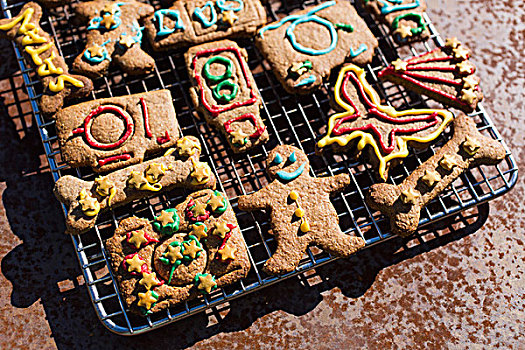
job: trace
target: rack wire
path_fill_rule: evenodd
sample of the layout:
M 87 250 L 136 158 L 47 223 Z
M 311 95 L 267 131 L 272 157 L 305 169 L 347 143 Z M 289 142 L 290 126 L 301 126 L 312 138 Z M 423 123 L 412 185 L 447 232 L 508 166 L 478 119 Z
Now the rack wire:
M 203 157 L 211 166 L 218 179 L 218 188 L 227 193 L 237 216 L 248 250 L 252 268 L 248 276 L 236 283 L 199 298 L 147 317 L 131 315 L 120 295 L 104 247 L 104 241 L 111 237 L 120 219 L 134 215 L 149 218 L 183 200 L 187 194 L 183 191 L 174 191 L 151 198 L 140 200 L 100 216 L 95 229 L 83 235 L 71 237 L 94 308 L 102 323 L 113 332 L 125 335 L 140 334 L 208 309 L 220 306 L 234 299 L 327 263 L 336 258 L 315 248 L 310 248 L 296 271 L 280 276 L 268 276 L 260 269 L 275 249 L 275 241 L 269 233 L 269 224 L 264 213 L 241 213 L 237 207 L 237 196 L 253 192 L 269 182 L 263 166 L 268 152 L 278 144 L 291 144 L 300 148 L 309 156 L 312 176 L 329 176 L 348 171 L 352 179 L 352 186 L 332 200 L 338 213 L 341 227 L 344 232 L 362 237 L 366 242 L 366 248 L 392 238 L 386 219 L 379 213 L 370 209 L 365 202 L 364 194 L 375 179 L 372 167 L 347 156 L 327 153 L 322 156 L 315 155 L 315 143 L 324 132 L 331 112 L 330 98 L 336 74 L 317 91 L 307 96 L 293 96 L 284 91 L 251 40 L 242 40 L 239 44 L 248 50 L 249 63 L 264 103 L 262 114 L 270 134 L 270 142 L 246 154 L 237 155 L 232 153 L 222 135 L 206 124 L 203 118 L 196 113 L 188 95 L 190 85 L 182 52 L 177 51 L 155 56 L 156 64 L 155 72 L 143 77 L 129 76 L 114 68 L 108 76 L 94 80 L 95 88 L 89 99 L 124 95 L 166 88 L 171 91 L 182 134 L 198 136 L 203 146 Z M 509 191 L 517 181 L 517 165 L 487 113 L 481 105 L 470 115 L 477 123 L 479 130 L 502 143 L 506 150 L 506 159 L 497 166 L 483 166 L 468 170 L 422 211 L 420 225 L 424 226 L 495 198 Z M 378 90 L 385 102 L 398 108 L 416 108 L 439 104 L 407 91 L 402 87 L 378 81 L 376 73 L 397 57 L 405 58 L 426 52 L 444 44 L 428 16 L 424 16 L 431 33 L 429 41 L 399 47 L 391 40 L 386 27 L 358 8 L 359 12 L 378 39 L 380 44 L 372 63 L 366 66 L 367 76 L 372 86 Z M 71 169 L 62 161 L 53 120 L 41 116 L 37 102 L 43 88 L 15 45 L 14 49 L 21 69 L 44 149 L 54 180 L 66 174 L 92 180 L 96 175 L 88 168 Z M 60 52 L 69 64 L 82 51 L 85 37 L 85 25 L 72 26 L 73 10 L 71 4 L 45 13 L 41 22 L 42 27 L 53 36 Z M 451 137 L 450 129 L 432 146 L 424 150 L 413 150 L 404 163 L 391 171 L 389 182 L 398 184 Z M 295 10 L 319 3 L 320 1 L 283 0 L 266 4 L 269 20 L 275 20 Z M 24 2 L 0 0 L 4 16 L 9 17 L 18 13 Z M 161 7 L 157 0 L 152 2 L 156 9 Z M 152 52 L 145 42 L 146 51 Z

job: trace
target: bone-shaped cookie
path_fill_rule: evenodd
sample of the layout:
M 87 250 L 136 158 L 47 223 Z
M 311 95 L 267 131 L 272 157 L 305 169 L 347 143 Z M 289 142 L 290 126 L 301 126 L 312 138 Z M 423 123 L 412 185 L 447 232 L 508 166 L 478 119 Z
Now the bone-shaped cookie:
M 66 205 L 67 209 L 66 224 L 67 228 L 66 232 L 72 234 L 81 234 L 94 227 L 99 213 L 106 211 L 110 208 L 124 205 L 136 199 L 145 198 L 161 191 L 166 191 L 179 187 L 183 187 L 194 190 L 215 188 L 216 180 L 208 164 L 198 160 L 202 149 L 199 142 L 195 137 L 187 136 L 177 141 L 177 149 L 171 149 L 163 156 L 113 172 L 105 176 L 101 176 L 92 181 L 86 181 L 69 175 L 60 178 L 55 185 L 54 192 L 58 200 Z
M 472 119 L 463 114 L 454 120 L 454 135 L 438 152 L 422 164 L 398 186 L 384 183 L 372 185 L 367 201 L 371 208 L 380 211 L 390 219 L 391 228 L 393 233 L 405 237 L 413 233 L 418 227 L 421 210 L 466 170 L 479 165 L 497 164 L 504 158 L 506 153 L 501 143 L 491 138 L 481 135 Z
M 41 113 L 49 115 L 56 113 L 64 104 L 64 100 L 86 96 L 94 88 L 91 80 L 83 76 L 69 74 L 69 69 L 60 53 L 56 47 L 51 36 L 41 28 L 40 21 L 42 14 L 42 10 L 40 6 L 32 1 L 23 6 L 18 16 L 11 19 L 0 19 L 0 38 L 6 38 L 14 41 L 25 56 L 30 66 L 34 68 L 43 85 L 43 92 L 39 102 Z

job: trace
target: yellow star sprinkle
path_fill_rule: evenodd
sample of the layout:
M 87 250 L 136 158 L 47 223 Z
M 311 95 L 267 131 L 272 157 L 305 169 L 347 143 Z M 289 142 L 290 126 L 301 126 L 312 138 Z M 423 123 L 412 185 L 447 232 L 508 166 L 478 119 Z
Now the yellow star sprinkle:
M 476 76 L 472 75 L 470 75 L 466 77 L 463 77 L 462 82 L 463 80 L 463 89 L 473 89 L 479 85 L 479 80 Z
M 452 50 L 453 52 L 454 58 L 462 60 L 467 60 L 469 56 L 469 50 L 468 50 L 461 46 L 458 46 Z
M 107 196 L 110 195 L 110 190 L 114 187 L 114 183 L 107 178 L 109 177 L 105 176 L 104 177 L 98 176 L 95 181 L 96 187 L 96 191 L 99 195 L 103 196 Z
M 221 260 L 224 261 L 229 260 L 227 259 L 234 260 L 235 258 L 235 253 L 237 249 L 235 247 L 231 247 L 227 244 L 220 250 L 218 250 L 218 252 L 221 256 Z
M 447 38 L 445 44 L 445 46 L 453 48 L 455 48 L 459 46 L 461 44 L 456 37 L 452 37 L 454 38 Z
M 138 293 L 139 300 L 137 304 L 139 307 L 143 307 L 147 309 L 147 310 L 151 309 L 152 305 L 157 302 L 158 299 L 154 296 L 151 290 L 149 290 L 145 293 Z
M 198 279 L 199 283 L 197 288 L 204 291 L 209 294 L 214 287 L 218 285 L 217 284 L 214 280 L 213 276 L 211 274 L 207 274 L 205 275 L 199 275 Z
M 398 34 L 404 39 L 413 35 L 411 29 L 411 27 L 404 25 L 400 25 L 394 32 L 394 34 Z
M 201 150 L 201 149 L 200 145 L 191 139 L 187 137 L 183 137 L 177 141 L 177 146 L 179 154 L 183 156 L 190 156 Z
M 421 178 L 424 183 L 430 187 L 434 186 L 435 183 L 441 181 L 441 175 L 436 171 L 432 171 L 427 169 L 425 172 L 425 175 Z
M 123 46 L 124 47 L 130 48 L 136 43 L 134 39 L 129 35 L 121 34 L 120 38 L 119 39 L 119 44 Z
M 207 164 L 203 162 L 194 162 L 194 170 L 191 174 L 191 175 L 194 179 L 194 181 L 198 184 L 203 184 L 207 182 L 208 181 L 211 174 L 211 170 Z
M 146 170 L 145 175 L 146 173 L 146 179 L 151 183 L 155 183 L 159 181 L 160 181 L 161 177 L 165 174 L 166 168 L 164 164 L 155 163 L 151 163 Z
M 94 45 L 88 48 L 87 51 L 89 51 L 91 57 L 101 57 L 101 59 L 104 55 L 104 47 L 94 44 Z
M 141 189 L 143 185 L 148 183 L 147 179 L 140 173 L 136 171 L 132 171 L 129 176 L 128 179 L 128 185 L 137 189 Z
M 403 61 L 404 60 L 398 59 L 390 63 L 394 67 L 395 71 L 406 71 L 408 63 Z
M 79 197 L 79 203 L 81 207 L 82 212 L 86 215 L 89 216 L 93 216 L 97 215 L 100 210 L 100 204 L 97 200 L 96 198 L 92 197 L 90 193 L 85 189 L 84 189 L 80 192 Z
M 471 104 L 476 100 L 477 96 L 474 90 L 472 89 L 462 89 L 460 97 L 461 101 L 463 101 L 469 104 Z
M 138 283 L 143 286 L 148 290 L 149 290 L 156 286 L 160 285 L 160 281 L 157 279 L 155 271 L 151 273 L 143 273 L 143 277 L 140 279 Z
M 291 72 L 295 73 L 296 75 L 300 76 L 305 73 L 308 72 L 309 69 L 305 66 L 303 62 L 295 62 L 294 64 L 293 62 L 291 69 L 290 67 Z
M 222 15 L 222 21 L 223 23 L 227 23 L 231 26 L 233 26 L 233 25 L 238 18 L 233 11 L 229 10 L 230 11 L 224 11 Z
M 142 272 L 141 267 L 146 263 L 138 256 L 140 255 L 136 254 L 130 259 L 126 259 L 126 261 L 125 261 L 128 266 L 128 272 L 135 272 L 140 273 Z
M 223 208 L 224 206 L 224 202 L 223 204 L 224 199 L 222 195 L 213 193 L 207 203 L 211 208 L 214 212 L 215 211 L 219 208 Z
M 222 221 L 215 223 L 215 228 L 213 232 L 214 234 L 220 236 L 218 237 L 224 238 L 227 233 L 231 231 L 226 222 Z
M 103 11 L 103 12 L 112 14 L 112 15 L 116 13 L 117 12 L 119 8 L 118 5 L 110 3 L 108 3 L 104 6 Z
M 452 155 L 445 154 L 442 158 L 439 163 L 441 167 L 443 167 L 445 170 L 450 171 L 452 170 L 454 166 L 457 166 L 457 163 L 454 156 Z
M 243 132 L 239 129 L 238 129 L 231 132 L 230 135 L 232 139 L 231 142 L 234 144 L 242 145 L 246 144 L 246 137 L 249 136 L 249 135 Z
M 472 156 L 477 153 L 481 146 L 480 142 L 475 138 L 469 137 L 471 136 L 466 136 L 465 140 L 463 143 L 463 148 L 468 154 Z
M 183 254 L 181 252 L 181 247 L 179 246 L 174 246 L 168 245 L 167 250 L 164 254 L 164 257 L 168 258 L 171 264 L 173 264 L 178 260 L 182 259 L 183 258 Z
M 206 205 L 203 204 L 199 202 L 196 202 L 195 206 L 191 209 L 192 212 L 194 217 L 202 216 L 206 215 Z
M 174 223 L 173 214 L 173 213 L 163 210 L 159 216 L 155 219 L 156 221 L 161 223 L 162 226 L 165 226 L 170 223 Z
M 116 21 L 113 15 L 111 14 L 104 14 L 103 17 L 102 21 L 100 23 L 104 25 L 104 27 L 108 30 L 114 25 L 116 25 Z
M 203 250 L 201 247 L 197 246 L 197 242 L 193 240 L 190 240 L 192 241 L 188 244 L 187 242 L 183 243 L 184 250 L 183 255 L 185 256 L 189 256 L 193 259 L 195 259 L 197 255 L 197 253 Z
M 191 227 L 191 232 L 190 234 L 196 237 L 199 241 L 203 238 L 209 237 L 206 231 L 207 229 L 205 225 L 204 224 L 200 225 L 193 224 L 189 227 Z
M 470 62 L 468 61 L 463 61 L 457 64 L 456 65 L 456 66 L 460 74 L 465 75 L 473 74 L 474 68 Z
M 420 197 L 420 193 L 417 191 L 411 188 L 407 190 L 403 190 L 401 193 L 401 200 L 406 204 L 415 203 L 416 200 Z
M 145 236 L 145 232 L 142 230 L 138 230 L 132 232 L 130 237 L 128 241 L 130 244 L 134 245 L 136 249 L 139 249 L 142 244 L 144 243 L 148 243 L 148 241 Z

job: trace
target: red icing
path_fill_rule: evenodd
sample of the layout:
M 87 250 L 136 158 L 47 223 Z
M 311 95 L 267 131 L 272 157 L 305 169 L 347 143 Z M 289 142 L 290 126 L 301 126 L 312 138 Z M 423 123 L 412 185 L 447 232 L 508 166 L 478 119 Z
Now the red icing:
M 378 110 L 372 102 L 368 98 L 358 78 L 353 72 L 349 72 L 344 79 L 342 92 L 343 96 L 351 105 L 356 112 L 349 116 L 339 119 L 334 126 L 332 133 L 337 136 L 355 131 L 364 131 L 372 133 L 379 139 L 379 144 L 383 153 L 390 153 L 396 148 L 395 140 L 396 134 L 412 134 L 429 128 L 439 123 L 437 112 L 427 115 L 402 118 L 394 118 L 389 116 L 385 113 Z M 361 127 L 340 127 L 343 123 L 354 120 L 361 116 L 359 111 L 349 95 L 347 89 L 347 85 L 351 77 L 354 84 L 358 89 L 358 91 L 366 106 L 368 114 L 372 115 L 382 120 L 395 124 L 407 124 L 415 122 L 428 122 L 420 127 L 408 128 L 393 128 L 388 135 L 388 146 L 384 143 L 383 136 L 376 126 L 371 123 Z
M 228 222 L 227 227 L 231 230 L 227 233 L 226 233 L 224 238 L 218 250 L 222 250 L 225 246 L 227 243 L 227 242 L 231 236 L 233 232 L 233 229 L 237 227 L 236 225 L 230 224 Z
M 196 221 L 202 222 L 208 219 L 209 217 L 210 212 L 207 210 L 205 210 L 205 215 L 202 215 L 195 217 L 191 209 L 196 205 L 193 199 L 188 200 L 188 205 L 185 211 L 187 216 L 189 220 L 193 222 L 198 222 Z
M 167 130 L 166 129 L 165 134 L 163 137 L 157 137 L 157 143 L 159 144 L 163 144 L 169 142 L 171 139 L 169 135 Z
M 135 275 L 140 275 L 144 273 L 150 273 L 150 271 L 148 269 L 146 262 L 139 256 L 140 259 L 145 262 L 141 267 L 141 272 L 140 274 L 136 272 L 129 272 L 130 274 Z M 128 271 L 128 266 L 126 262 L 126 260 L 131 259 L 136 255 L 138 255 L 138 253 L 133 253 L 124 257 L 123 262 L 122 260 L 122 265 L 125 270 Z
M 144 98 L 139 98 L 139 99 L 143 113 L 144 123 L 146 135 L 148 138 L 152 138 L 153 136 L 150 129 L 149 122 L 149 115 L 146 104 Z
M 239 49 L 234 47 L 227 47 L 225 48 L 219 48 L 203 50 L 196 53 L 192 64 L 194 68 L 196 67 L 196 63 L 199 57 L 210 54 L 216 54 L 221 52 L 230 51 L 236 55 L 242 70 L 243 75 L 247 86 L 250 90 L 250 99 L 243 101 L 239 101 L 223 107 L 216 105 L 212 105 L 206 100 L 204 90 L 203 79 L 200 74 L 200 73 L 195 70 L 194 74 L 198 87 L 199 87 L 200 99 L 205 108 L 215 117 L 220 113 L 243 106 L 255 104 L 258 99 L 258 93 L 252 88 L 250 80 L 248 78 L 248 69 L 242 57 L 242 55 Z
M 131 159 L 131 155 L 128 153 L 124 153 L 126 154 L 117 155 L 113 156 L 98 160 L 98 162 L 99 166 L 103 166 L 109 163 L 123 160 L 127 160 Z
M 125 113 L 120 107 L 107 105 L 109 106 L 100 106 L 95 109 L 85 118 L 84 123 L 84 127 L 75 129 L 71 132 L 75 135 L 83 133 L 87 144 L 92 147 L 98 149 L 113 149 L 118 147 L 124 143 L 133 133 L 134 129 L 134 122 L 132 118 L 125 114 Z M 91 121 L 96 117 L 102 113 L 108 113 L 106 112 L 114 113 L 125 121 L 126 125 L 126 132 L 122 135 L 120 139 L 113 143 L 108 144 L 102 143 L 96 140 L 91 133 Z
M 159 240 L 156 239 L 151 237 L 146 231 L 144 234 L 144 236 L 147 241 L 146 245 L 148 245 L 154 242 L 155 243 L 159 243 Z M 132 232 L 127 232 L 126 234 L 127 240 L 126 240 L 128 244 L 135 249 L 137 249 L 133 244 L 129 242 L 131 235 Z M 143 247 L 142 245 L 139 249 Z
M 255 127 L 256 131 L 250 135 L 250 138 L 258 138 L 266 129 L 266 127 L 260 127 L 257 122 L 256 116 L 252 113 L 248 113 L 229 120 L 224 123 L 224 127 L 227 133 L 231 133 L 233 130 L 231 129 L 231 125 L 233 122 L 247 120 L 251 120 Z

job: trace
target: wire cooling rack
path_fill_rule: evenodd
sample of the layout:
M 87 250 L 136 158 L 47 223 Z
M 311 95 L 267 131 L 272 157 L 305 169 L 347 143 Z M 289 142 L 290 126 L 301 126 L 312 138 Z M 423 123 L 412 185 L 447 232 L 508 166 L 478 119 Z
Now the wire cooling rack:
M 315 143 L 325 131 L 329 115 L 333 112 L 330 107 L 330 97 L 335 76 L 319 90 L 308 96 L 294 96 L 286 93 L 250 39 L 239 43 L 248 50 L 250 68 L 253 72 L 264 102 L 262 114 L 270 134 L 270 141 L 265 145 L 246 154 L 236 155 L 232 153 L 222 135 L 208 126 L 195 111 L 187 94 L 190 87 L 182 51 L 156 55 L 156 70 L 145 77 L 131 77 L 114 68 L 108 76 L 94 80 L 95 88 L 89 99 L 124 95 L 165 88 L 171 90 L 182 134 L 198 136 L 203 146 L 203 158 L 210 164 L 218 179 L 218 188 L 227 193 L 235 211 L 248 248 L 252 268 L 247 278 L 213 293 L 147 317 L 140 317 L 129 313 L 119 293 L 104 247 L 104 241 L 112 235 L 117 224 L 123 218 L 134 215 L 152 219 L 155 214 L 183 200 L 188 193 L 174 191 L 152 198 L 138 201 L 100 216 L 96 228 L 83 235 L 71 237 L 95 309 L 102 323 L 113 332 L 126 335 L 142 333 L 227 302 L 233 299 L 334 260 L 331 256 L 315 248 L 309 249 L 296 272 L 280 276 L 268 276 L 260 269 L 275 248 L 275 242 L 269 232 L 269 224 L 264 213 L 245 213 L 237 210 L 237 196 L 258 190 L 268 182 L 263 164 L 269 151 L 278 144 L 292 144 L 302 149 L 311 159 L 311 176 L 326 176 L 348 171 L 353 182 L 347 190 L 333 199 L 343 231 L 364 238 L 368 247 L 391 238 L 387 221 L 381 214 L 372 210 L 366 205 L 363 195 L 374 181 L 374 175 L 370 166 L 343 155 L 325 154 L 321 157 L 315 154 Z M 497 166 L 482 166 L 466 172 L 423 210 L 420 224 L 425 225 L 482 203 L 508 192 L 517 181 L 517 165 L 483 107 L 479 106 L 471 116 L 477 123 L 479 130 L 502 143 L 507 151 L 506 159 Z M 378 81 L 376 73 L 397 57 L 406 58 L 432 50 L 436 45 L 443 46 L 443 41 L 426 15 L 424 15 L 432 36 L 427 42 L 398 47 L 388 35 L 387 28 L 374 22 L 372 18 L 358 9 L 377 38 L 380 44 L 373 62 L 366 67 L 369 82 L 377 89 L 386 102 L 398 108 L 415 108 L 438 104 L 406 91 L 402 87 Z M 89 169 L 71 169 L 62 161 L 53 120 L 41 116 L 37 104 L 42 88 L 32 69 L 28 68 L 19 50 L 15 49 L 54 181 L 68 173 L 91 181 L 96 175 Z M 72 26 L 73 10 L 69 5 L 44 13 L 41 26 L 53 36 L 61 53 L 69 64 L 84 49 L 85 25 Z M 449 130 L 431 147 L 425 150 L 414 150 L 404 163 L 391 171 L 389 182 L 398 184 L 420 164 L 430 157 L 452 136 Z M 266 4 L 269 20 L 275 20 L 290 12 L 320 2 L 289 0 Z M 24 3 L 0 0 L 4 16 L 16 15 Z M 152 3 L 157 9 L 161 7 L 157 0 Z M 152 52 L 145 42 L 146 51 Z

